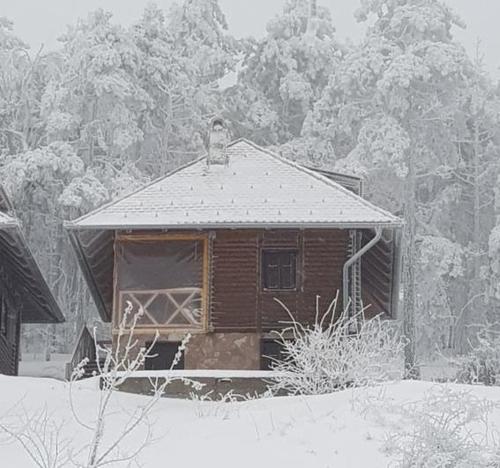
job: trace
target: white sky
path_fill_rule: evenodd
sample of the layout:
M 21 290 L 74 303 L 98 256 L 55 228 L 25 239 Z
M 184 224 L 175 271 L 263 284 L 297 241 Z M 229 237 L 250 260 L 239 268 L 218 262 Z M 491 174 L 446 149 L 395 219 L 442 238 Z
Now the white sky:
M 0 16 L 5 16 L 14 21 L 17 34 L 37 50 L 42 43 L 49 50 L 57 45 L 57 38 L 65 29 L 65 25 L 74 22 L 78 17 L 85 16 L 90 11 L 100 7 L 112 11 L 116 21 L 125 24 L 130 24 L 139 17 L 144 7 L 151 0 L 0 0 Z M 500 34 L 499 30 L 500 0 L 446 0 L 468 25 L 466 31 L 456 30 L 456 36 L 471 53 L 475 52 L 477 40 L 480 39 L 486 67 L 495 78 L 500 78 Z M 231 32 L 236 36 L 259 36 L 264 33 L 266 22 L 281 10 L 284 0 L 219 0 L 228 20 Z M 363 35 L 363 26 L 356 23 L 352 15 L 359 4 L 359 0 L 318 0 L 318 4 L 328 6 L 332 11 L 339 38 L 349 37 L 356 40 Z M 167 8 L 173 0 L 156 0 L 157 5 Z

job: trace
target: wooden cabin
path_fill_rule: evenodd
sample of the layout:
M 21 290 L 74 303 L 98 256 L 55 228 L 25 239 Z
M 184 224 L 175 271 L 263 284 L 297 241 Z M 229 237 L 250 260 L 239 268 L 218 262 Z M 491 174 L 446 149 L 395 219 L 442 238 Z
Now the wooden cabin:
M 18 371 L 21 323 L 35 323 L 46 324 L 63 322 L 64 318 L 22 234 L 19 223 L 12 215 L 12 208 L 6 194 L 0 186 L 0 374 L 16 375 Z
M 212 125 L 208 154 L 184 166 L 141 189 L 66 225 L 82 269 L 103 320 L 111 323 L 114 335 L 129 303 L 135 312 L 143 311 L 135 332 L 144 344 L 150 343 L 156 331 L 161 335 L 156 347 L 157 357 L 145 364 L 150 369 L 168 368 L 179 343 L 187 332 L 193 334 L 180 367 L 187 369 L 261 369 L 269 364 L 263 357 L 273 352 L 272 331 L 283 327 L 290 318 L 274 298 L 280 299 L 301 323 L 310 324 L 315 320 L 318 296 L 320 310 L 324 311 L 340 290 L 341 301 L 353 311 L 369 304 L 368 313 L 395 318 L 398 304 L 401 220 L 362 198 L 362 183 L 358 178 L 305 167 L 287 160 L 245 139 L 228 142 L 224 121 L 215 121 Z

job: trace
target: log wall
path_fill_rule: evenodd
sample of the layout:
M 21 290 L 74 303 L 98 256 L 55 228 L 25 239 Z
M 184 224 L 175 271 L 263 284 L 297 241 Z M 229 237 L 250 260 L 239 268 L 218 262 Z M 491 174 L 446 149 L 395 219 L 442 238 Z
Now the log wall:
M 215 331 L 227 332 L 232 331 L 263 332 L 283 327 L 285 322 L 290 320 L 286 311 L 274 299 L 275 297 L 284 303 L 296 319 L 304 323 L 313 323 L 316 315 L 316 297 L 320 295 L 319 312 L 324 312 L 342 286 L 342 268 L 347 259 L 348 245 L 348 230 L 275 230 L 229 231 L 223 230 L 216 233 L 212 246 L 212 276 L 210 307 L 211 328 Z M 261 260 L 262 250 L 267 248 L 278 248 L 293 249 L 297 251 L 297 289 L 292 291 L 264 291 L 262 287 Z
M 20 330 L 20 314 L 14 310 L 10 310 L 7 316 L 6 330 L 0 330 L 0 374 L 11 375 L 17 375 L 18 369 L 19 348 Z M 6 302 L 6 307 L 10 307 L 10 301 Z

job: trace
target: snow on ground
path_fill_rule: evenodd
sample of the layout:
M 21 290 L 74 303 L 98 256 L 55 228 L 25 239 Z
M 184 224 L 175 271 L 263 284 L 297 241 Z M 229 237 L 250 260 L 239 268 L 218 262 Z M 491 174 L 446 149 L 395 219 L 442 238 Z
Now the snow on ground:
M 391 460 L 382 450 L 392 415 L 384 418 L 383 408 L 420 400 L 425 393 L 439 384 L 406 381 L 371 388 L 345 391 L 326 396 L 273 398 L 237 403 L 222 403 L 163 399 L 158 402 L 152 418 L 154 441 L 147 446 L 139 456 L 139 462 L 145 467 L 161 466 L 166 462 L 188 468 L 203 466 L 222 468 L 250 468 L 271 466 L 292 468 L 367 467 L 386 467 Z M 90 440 L 90 434 L 75 423 L 69 407 L 68 384 L 57 380 L 0 376 L 0 423 L 14 424 L 17 415 L 24 407 L 29 415 L 46 408 L 53 421 L 65 421 L 63 434 L 80 447 Z M 145 397 L 118 393 L 113 404 L 113 412 L 106 427 L 116 434 L 122 428 L 129 412 L 145 402 Z M 97 399 L 96 379 L 80 382 L 75 389 L 75 401 L 85 422 L 91 421 Z M 20 468 L 31 468 L 33 464 L 16 443 L 8 443 L 4 436 L 0 436 L 2 465 Z M 500 393 L 497 388 L 448 384 L 452 389 L 469 390 L 479 397 L 500 403 Z M 500 409 L 492 412 L 492 421 L 500 427 Z M 139 444 L 137 435 L 125 444 L 129 450 Z M 378 411 L 365 411 L 378 401 L 382 401 Z
M 19 375 L 21 376 L 53 378 L 61 380 L 65 380 L 65 364 L 71 360 L 71 354 L 52 354 L 50 362 L 42 360 L 40 355 L 36 355 L 24 353 L 22 361 L 19 362 Z M 450 363 L 448 359 L 444 358 L 423 363 L 420 368 L 422 379 L 432 381 L 454 380 L 457 370 Z M 270 375 L 268 371 L 253 371 L 249 372 L 243 371 L 174 371 L 173 374 L 169 371 L 170 375 L 183 375 L 189 377 L 217 377 L 221 378 L 252 377 L 259 377 L 268 378 Z M 147 375 L 162 376 L 168 371 L 158 371 L 154 373 L 149 372 Z M 137 376 L 145 376 L 146 372 L 138 371 Z
M 22 359 L 19 363 L 19 369 L 18 373 L 22 376 L 56 378 L 54 379 L 65 380 L 65 364 L 71 360 L 71 354 L 59 354 L 55 353 L 51 355 L 51 361 L 46 361 L 42 360 L 40 355 L 34 355 L 31 353 L 23 353 Z

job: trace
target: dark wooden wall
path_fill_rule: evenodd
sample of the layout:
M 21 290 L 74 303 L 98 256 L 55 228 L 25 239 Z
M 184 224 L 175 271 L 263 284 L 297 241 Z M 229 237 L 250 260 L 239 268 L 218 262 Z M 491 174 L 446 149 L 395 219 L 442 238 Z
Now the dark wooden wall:
M 0 374 L 11 375 L 17 375 L 18 369 L 19 348 L 20 328 L 20 314 L 14 307 L 11 300 L 4 299 L 6 300 L 6 307 L 11 308 L 7 312 L 7 324 L 5 331 L 0 330 Z
M 13 343 L 7 340 L 4 336 L 0 334 L 0 374 L 11 375 L 17 375 L 17 367 L 18 353 L 17 351 L 18 343 L 15 342 Z
M 282 322 L 290 320 L 288 314 L 273 298 L 277 298 L 285 304 L 296 319 L 303 323 L 313 323 L 316 315 L 316 296 L 320 296 L 319 304 L 319 313 L 324 313 L 335 296 L 342 288 L 342 268 L 347 259 L 348 247 L 348 230 L 255 230 L 237 231 L 222 230 L 216 232 L 211 245 L 212 256 L 211 275 L 211 325 L 215 331 L 223 332 L 236 331 L 270 331 L 284 326 Z M 298 272 L 297 291 L 263 291 L 261 277 L 261 252 L 262 248 L 289 248 L 298 250 L 297 268 Z

